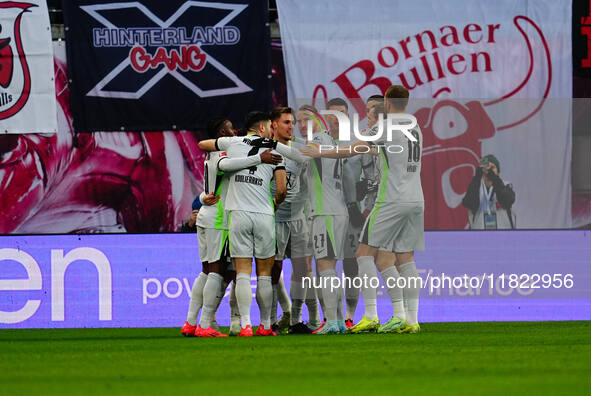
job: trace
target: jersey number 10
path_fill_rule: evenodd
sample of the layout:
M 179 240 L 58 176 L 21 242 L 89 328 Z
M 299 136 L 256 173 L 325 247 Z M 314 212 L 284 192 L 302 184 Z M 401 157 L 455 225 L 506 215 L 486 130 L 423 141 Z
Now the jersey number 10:
M 411 133 L 416 139 L 416 142 L 412 142 L 409 138 L 408 143 L 408 162 L 419 162 L 420 160 L 420 150 L 421 152 L 420 145 L 419 135 L 416 130 L 412 130 Z

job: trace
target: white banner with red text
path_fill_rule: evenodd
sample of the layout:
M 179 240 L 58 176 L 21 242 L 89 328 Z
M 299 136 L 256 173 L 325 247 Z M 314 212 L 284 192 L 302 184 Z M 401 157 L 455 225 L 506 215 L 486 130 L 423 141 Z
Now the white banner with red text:
M 306 102 L 324 110 L 328 99 L 339 97 L 349 99 L 349 114 L 358 113 L 363 124 L 366 115 L 365 100 L 372 95 L 381 94 L 392 84 L 404 85 L 410 92 L 409 112 L 416 116 L 423 133 L 422 169 L 421 176 L 425 200 L 425 229 L 463 229 L 468 227 L 468 209 L 461 203 L 482 156 L 492 153 L 499 161 L 502 181 L 513 186 L 515 200 L 512 209 L 517 228 L 571 228 L 571 109 L 572 85 L 571 0 L 504 0 L 491 2 L 379 0 L 369 3 L 363 1 L 317 2 L 312 0 L 278 1 L 289 102 L 294 108 Z

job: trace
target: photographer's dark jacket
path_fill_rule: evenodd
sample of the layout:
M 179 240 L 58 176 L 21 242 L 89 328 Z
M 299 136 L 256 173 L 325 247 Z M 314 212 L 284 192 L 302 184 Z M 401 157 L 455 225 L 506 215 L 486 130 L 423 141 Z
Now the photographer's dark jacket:
M 492 193 L 487 191 L 482 179 L 482 170 L 478 168 L 474 177 L 471 181 L 462 202 L 463 206 L 469 209 L 468 218 L 469 224 L 471 229 L 485 229 L 485 212 L 494 212 L 496 216 L 497 229 L 509 229 L 516 228 L 516 219 L 511 209 L 515 199 L 515 194 L 510 184 L 505 184 L 499 176 L 491 172 L 488 177 L 492 182 Z M 486 191 L 489 195 L 485 195 Z

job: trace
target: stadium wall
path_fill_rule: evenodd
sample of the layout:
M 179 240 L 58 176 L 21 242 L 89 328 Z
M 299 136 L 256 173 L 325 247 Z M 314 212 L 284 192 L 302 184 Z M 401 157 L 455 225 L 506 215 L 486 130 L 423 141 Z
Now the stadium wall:
M 108 235 L 38 235 L 0 236 L 0 328 L 163 327 L 179 326 L 186 314 L 191 286 L 200 269 L 196 234 L 112 234 Z M 416 253 L 416 260 L 423 283 L 419 320 L 426 322 L 591 320 L 591 277 L 589 273 L 591 237 L 590 231 L 486 231 L 478 232 L 435 231 L 426 233 L 427 251 Z M 383 284 L 378 295 L 378 308 L 381 319 L 389 318 L 391 307 Z M 226 295 L 217 315 L 220 324 L 229 325 L 229 309 Z M 284 279 L 290 279 L 290 264 L 284 267 Z M 253 306 L 253 321 L 258 324 L 258 310 Z M 252 277 L 253 292 L 257 280 Z

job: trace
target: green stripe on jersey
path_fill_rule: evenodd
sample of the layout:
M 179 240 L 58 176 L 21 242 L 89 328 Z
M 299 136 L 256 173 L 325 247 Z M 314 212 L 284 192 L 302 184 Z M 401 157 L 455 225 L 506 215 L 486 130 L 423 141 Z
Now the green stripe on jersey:
M 229 234 L 228 230 L 222 230 L 220 251 L 219 252 L 220 260 L 224 248 L 225 242 L 225 241 L 227 238 L 229 242 Z M 229 246 L 228 247 L 229 249 Z
M 224 211 L 223 202 L 221 198 L 220 198 L 216 204 L 217 209 L 216 214 L 214 225 L 215 230 L 216 229 L 224 229 Z M 215 192 L 215 195 L 221 195 L 222 187 L 225 182 L 226 179 L 222 179 L 218 187 Z
M 323 215 L 323 201 L 322 182 L 316 163 L 312 162 L 314 170 L 314 180 L 315 202 L 315 211 L 314 215 Z
M 273 185 L 272 180 L 269 187 L 270 205 L 274 212 L 275 212 L 275 207 L 273 201 L 272 187 Z
M 382 174 L 380 182 L 380 187 L 377 200 L 370 216 L 370 221 L 368 227 L 368 235 L 371 234 L 372 229 L 378 213 L 383 205 L 387 190 L 387 184 L 389 171 L 389 167 L 385 157 L 384 151 L 381 152 L 383 156 L 382 161 Z
M 324 216 L 325 218 L 326 230 L 327 228 L 328 236 L 334 249 L 336 250 L 335 239 L 334 239 L 333 220 L 332 222 L 333 218 L 332 216 Z

